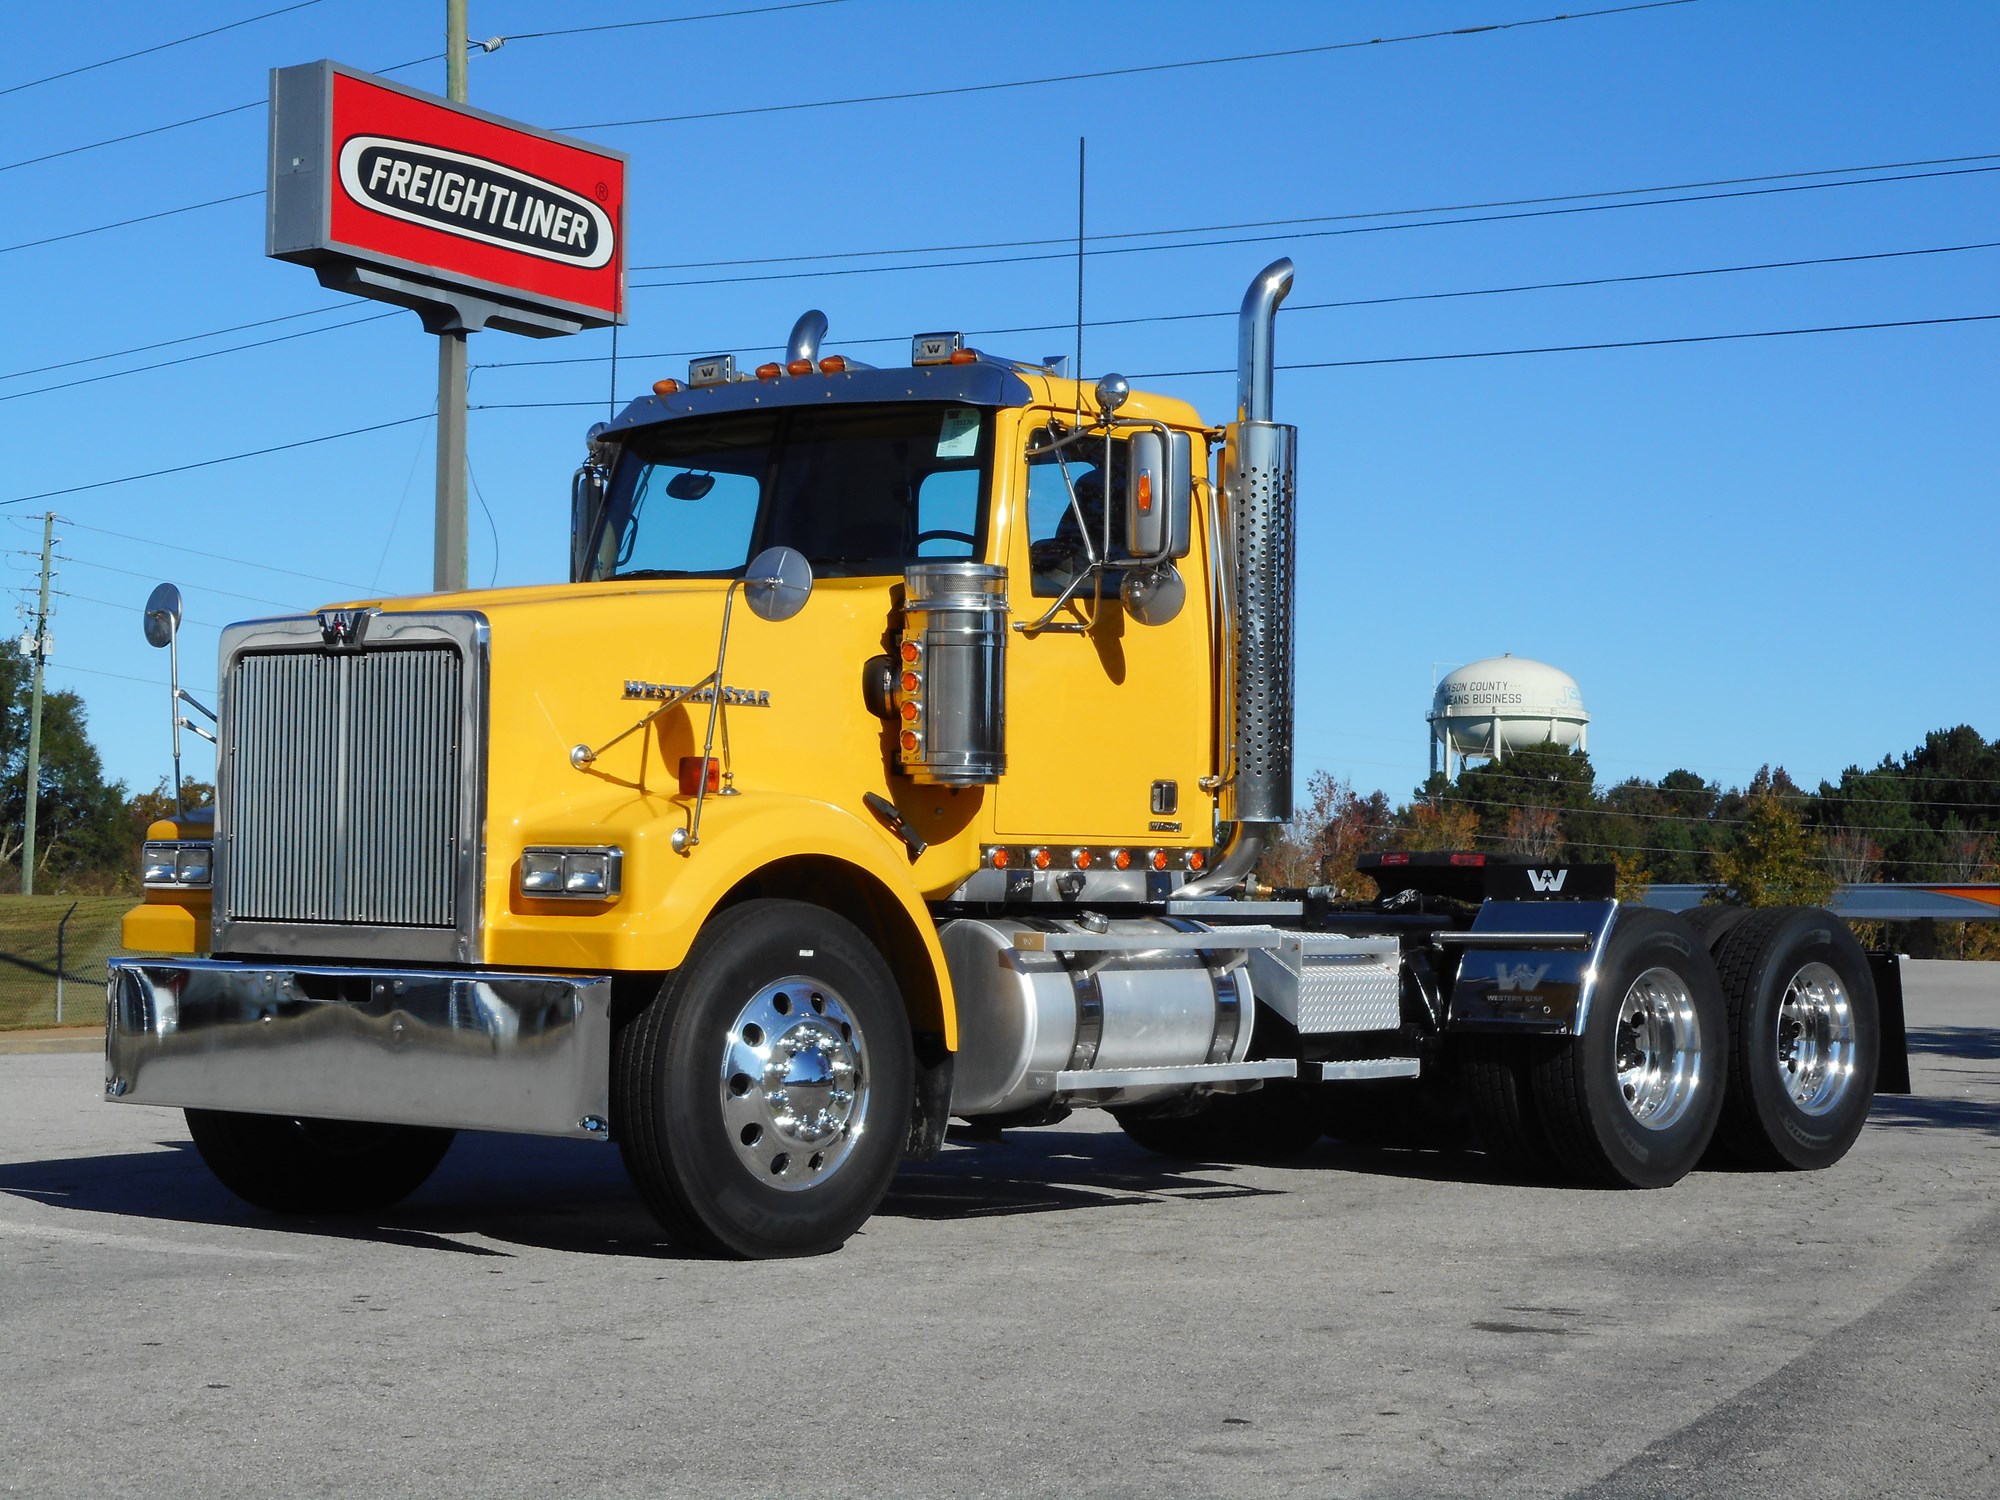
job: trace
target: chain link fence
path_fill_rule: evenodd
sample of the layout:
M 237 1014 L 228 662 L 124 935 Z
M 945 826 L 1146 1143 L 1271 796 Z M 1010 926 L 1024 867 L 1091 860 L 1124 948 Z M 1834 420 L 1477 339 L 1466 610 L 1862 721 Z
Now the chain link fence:
M 106 959 L 127 952 L 120 942 L 120 921 L 136 900 L 129 896 L 0 896 L 0 1031 L 103 1023 Z

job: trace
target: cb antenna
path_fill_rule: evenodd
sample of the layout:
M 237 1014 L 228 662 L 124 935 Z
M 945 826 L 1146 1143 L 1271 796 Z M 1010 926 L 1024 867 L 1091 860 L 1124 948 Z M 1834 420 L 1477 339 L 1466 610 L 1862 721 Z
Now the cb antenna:
M 1075 424 L 1081 427 L 1081 381 L 1084 374 L 1082 360 L 1084 320 L 1085 194 L 1086 138 L 1080 136 L 1078 145 L 1077 274 L 1075 345 L 1075 361 L 1071 372 L 1075 385 Z

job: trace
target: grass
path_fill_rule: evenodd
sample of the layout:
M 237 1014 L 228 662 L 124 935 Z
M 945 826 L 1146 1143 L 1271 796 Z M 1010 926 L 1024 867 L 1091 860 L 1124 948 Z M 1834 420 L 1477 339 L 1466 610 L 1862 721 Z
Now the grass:
M 63 936 L 64 1024 L 97 1022 L 103 1018 L 104 959 L 120 951 L 120 919 L 137 901 L 131 896 L 38 896 L 0 895 L 0 1031 L 55 1025 L 57 932 L 66 911 L 76 905 Z

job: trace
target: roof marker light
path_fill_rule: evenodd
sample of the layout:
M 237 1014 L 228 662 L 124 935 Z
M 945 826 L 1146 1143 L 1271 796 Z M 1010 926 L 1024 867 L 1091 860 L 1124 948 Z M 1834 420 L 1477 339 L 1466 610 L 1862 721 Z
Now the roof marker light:
M 775 362 L 767 362 L 756 367 L 755 374 L 758 381 L 775 381 L 783 374 L 783 367 Z
M 663 398 L 678 393 L 681 388 L 681 382 L 671 378 L 664 378 L 653 383 L 652 388 L 655 396 Z
M 829 355 L 819 360 L 818 365 L 819 372 L 824 375 L 832 375 L 847 372 L 847 361 L 843 356 L 835 355 Z
M 797 377 L 806 376 L 814 373 L 815 367 L 814 361 L 807 358 L 800 358 L 789 361 L 786 365 L 786 371 L 790 376 Z

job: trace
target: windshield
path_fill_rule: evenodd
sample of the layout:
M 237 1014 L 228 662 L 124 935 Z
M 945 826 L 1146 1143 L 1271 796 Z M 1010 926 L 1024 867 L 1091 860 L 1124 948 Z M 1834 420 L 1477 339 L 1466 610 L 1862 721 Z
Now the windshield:
M 599 528 L 591 539 L 589 577 L 735 577 L 764 548 L 785 544 L 805 554 L 821 577 L 898 574 L 914 559 L 975 559 L 984 553 L 992 415 L 984 409 L 926 404 L 756 411 L 677 421 L 634 436 L 614 473 Z

